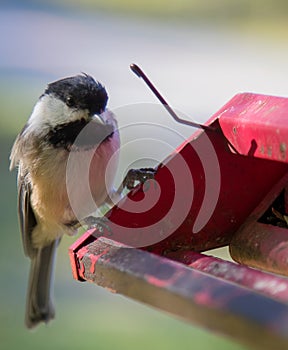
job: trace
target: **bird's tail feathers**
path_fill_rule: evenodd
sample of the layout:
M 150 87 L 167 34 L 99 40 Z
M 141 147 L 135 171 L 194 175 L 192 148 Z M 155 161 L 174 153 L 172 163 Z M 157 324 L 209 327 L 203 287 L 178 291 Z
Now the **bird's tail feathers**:
M 54 269 L 56 254 L 56 250 L 60 240 L 56 240 L 49 245 L 38 249 L 35 255 L 31 259 L 30 273 L 29 278 L 27 294 L 26 311 L 25 323 L 28 328 L 33 328 L 41 322 L 47 323 L 54 318 L 55 314 L 52 298 L 52 294 L 54 278 Z

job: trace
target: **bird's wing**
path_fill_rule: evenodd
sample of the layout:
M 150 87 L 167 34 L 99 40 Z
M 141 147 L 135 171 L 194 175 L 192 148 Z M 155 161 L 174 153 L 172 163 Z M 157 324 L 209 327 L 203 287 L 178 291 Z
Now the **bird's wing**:
M 31 206 L 30 197 L 31 199 L 31 186 L 28 180 L 27 174 L 22 174 L 19 166 L 18 179 L 18 211 L 20 227 L 22 238 L 23 246 L 25 254 L 31 258 L 35 255 L 35 249 L 32 244 L 32 232 L 37 223 L 35 215 Z

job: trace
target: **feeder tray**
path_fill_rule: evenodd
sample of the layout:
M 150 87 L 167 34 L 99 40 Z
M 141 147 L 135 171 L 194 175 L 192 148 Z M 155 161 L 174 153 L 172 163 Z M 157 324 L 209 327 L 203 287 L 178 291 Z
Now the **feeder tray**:
M 244 343 L 260 349 L 288 349 L 288 274 L 288 235 L 286 217 L 287 210 L 288 160 L 287 154 L 288 130 L 288 98 L 246 93 L 235 96 L 206 123 L 209 128 L 197 131 L 170 155 L 157 167 L 154 179 L 136 187 L 106 214 L 110 228 L 100 233 L 96 230 L 89 230 L 70 247 L 70 258 L 74 279 L 92 282 L 116 292 L 161 309 L 192 322 L 232 337 Z M 222 246 L 229 246 L 231 256 L 238 264 L 201 253 Z

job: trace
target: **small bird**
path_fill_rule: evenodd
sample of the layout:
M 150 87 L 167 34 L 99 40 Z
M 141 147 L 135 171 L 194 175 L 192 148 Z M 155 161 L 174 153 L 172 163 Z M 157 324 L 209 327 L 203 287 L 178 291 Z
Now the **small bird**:
M 56 250 L 63 234 L 73 235 L 80 226 L 79 219 L 71 206 L 66 180 L 67 176 L 67 163 L 70 156 L 77 153 L 80 158 L 90 157 L 91 161 L 89 173 L 89 186 L 93 199 L 98 207 L 107 202 L 112 194 L 114 177 L 118 163 L 118 153 L 120 146 L 120 142 L 116 119 L 113 113 L 106 108 L 108 97 L 106 90 L 103 85 L 86 74 L 76 75 L 50 83 L 36 104 L 28 121 L 16 139 L 11 152 L 10 161 L 10 171 L 18 165 L 18 205 L 19 221 L 23 244 L 25 254 L 31 259 L 31 263 L 27 294 L 25 323 L 28 328 L 32 328 L 41 322 L 46 323 L 54 317 L 55 313 L 52 298 L 52 291 Z M 74 187 L 80 203 L 85 203 L 86 194 L 81 192 L 81 178 L 74 178 Z M 78 135 L 85 131 L 84 136 L 77 142 Z M 109 161 L 109 173 L 107 177 L 105 173 Z M 83 216 L 88 216 L 92 213 L 83 211 Z M 95 153 L 91 159 L 91 150 Z

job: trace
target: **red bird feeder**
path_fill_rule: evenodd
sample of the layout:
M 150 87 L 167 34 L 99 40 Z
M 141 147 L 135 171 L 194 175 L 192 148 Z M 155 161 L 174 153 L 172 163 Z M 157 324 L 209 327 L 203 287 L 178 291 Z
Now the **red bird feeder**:
M 100 233 L 96 230 L 90 230 L 70 247 L 70 256 L 74 279 L 89 281 L 171 313 L 185 319 L 233 337 L 258 349 L 288 349 L 288 341 L 288 271 L 288 234 L 286 216 L 288 205 L 286 187 L 288 183 L 288 98 L 284 98 L 247 93 L 235 96 L 208 121 L 205 128 L 196 132 L 180 146 L 157 167 L 155 177 L 136 187 L 106 214 L 110 228 Z M 202 254 L 201 252 L 228 245 L 232 258 L 240 264 L 230 262 Z

